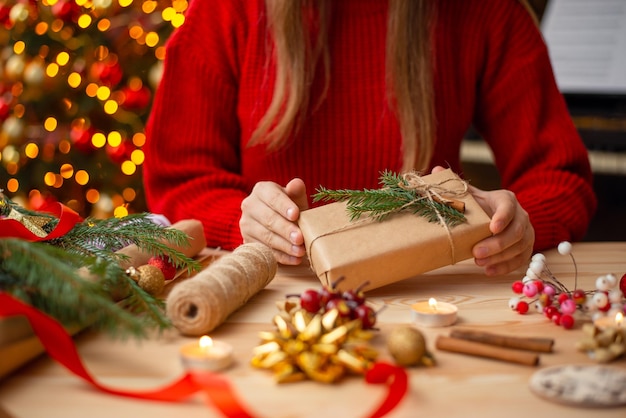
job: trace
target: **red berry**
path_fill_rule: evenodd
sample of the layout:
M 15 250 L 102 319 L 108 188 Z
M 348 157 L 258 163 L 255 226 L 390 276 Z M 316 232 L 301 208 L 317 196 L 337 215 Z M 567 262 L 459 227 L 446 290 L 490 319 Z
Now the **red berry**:
M 544 283 L 540 280 L 536 280 L 533 282 L 537 288 L 538 292 L 542 292 L 544 288 Z
M 573 291 L 572 297 L 576 304 L 583 304 L 586 300 L 586 295 L 583 289 L 577 289 Z
M 346 318 L 351 316 L 352 310 L 346 301 L 339 298 L 335 298 L 328 301 L 325 306 L 325 311 L 329 311 L 333 309 L 337 309 L 340 317 Z
M 348 290 L 342 293 L 342 297 L 347 301 L 352 301 L 356 303 L 356 305 L 362 305 L 365 301 L 365 295 L 362 290 L 366 286 L 370 283 L 369 282 L 365 282 L 353 290 Z
M 519 280 L 517 281 L 516 281 L 512 284 L 512 288 L 513 292 L 517 294 L 521 294 L 523 290 L 524 286 L 523 282 Z
M 559 293 L 557 301 L 558 299 L 559 304 L 564 303 L 562 302 L 568 299 L 569 299 L 569 295 L 566 293 Z
M 175 266 L 170 262 L 169 258 L 157 257 L 156 256 L 150 258 L 147 263 L 147 264 L 155 266 L 159 268 L 163 273 L 165 280 L 171 280 L 175 277 L 177 270 Z
M 529 308 L 529 306 L 527 302 L 525 301 L 519 301 L 516 308 L 517 312 L 521 314 L 525 314 L 528 312 Z
M 308 312 L 313 313 L 317 313 L 321 307 L 320 300 L 320 295 L 318 291 L 313 289 L 304 290 L 300 296 L 300 306 Z
M 560 325 L 564 327 L 566 329 L 571 329 L 574 325 L 575 321 L 572 315 L 567 314 L 563 314 L 560 318 Z
M 362 329 L 371 329 L 375 325 L 376 321 L 376 312 L 370 307 L 364 304 L 361 304 L 355 308 L 355 312 L 356 318 L 360 319 L 362 324 Z
M 623 295 L 626 297 L 626 274 L 624 274 L 621 278 L 619 282 L 619 287 Z
M 346 278 L 343 275 L 339 278 L 329 286 L 323 286 L 319 293 L 320 295 L 320 305 L 325 306 L 331 299 L 340 298 L 341 296 L 340 292 L 336 288 L 338 283 Z
M 544 313 L 547 318 L 551 319 L 554 314 L 558 313 L 558 309 L 554 306 L 550 305 L 551 306 L 546 306 L 544 309 Z
M 555 323 L 556 325 L 560 325 L 561 319 L 561 313 L 557 311 L 550 317 L 551 321 Z

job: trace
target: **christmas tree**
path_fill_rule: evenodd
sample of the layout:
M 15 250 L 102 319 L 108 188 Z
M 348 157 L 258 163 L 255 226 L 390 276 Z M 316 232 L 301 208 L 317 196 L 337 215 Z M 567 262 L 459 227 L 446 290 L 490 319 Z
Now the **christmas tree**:
M 158 83 L 165 51 L 164 44 L 173 30 L 183 24 L 187 1 L 121 0 L 0 0 L 0 61 L 0 187 L 6 195 L 28 208 L 36 210 L 47 200 L 60 201 L 83 215 L 103 218 L 145 211 L 141 179 L 142 149 L 145 139 L 144 130 L 154 91 Z

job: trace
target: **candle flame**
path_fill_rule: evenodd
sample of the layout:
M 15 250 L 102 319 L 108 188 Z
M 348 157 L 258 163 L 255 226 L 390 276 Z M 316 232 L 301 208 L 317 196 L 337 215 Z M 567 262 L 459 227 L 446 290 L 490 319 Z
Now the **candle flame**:
M 199 340 L 199 345 L 202 349 L 206 350 L 212 347 L 213 345 L 213 341 L 209 336 L 203 335 Z
M 437 302 L 435 298 L 430 298 L 428 304 L 429 302 L 429 306 L 431 309 L 436 311 L 437 309 Z
M 615 322 L 618 327 L 621 327 L 624 317 L 623 313 L 621 312 L 617 312 L 615 316 Z

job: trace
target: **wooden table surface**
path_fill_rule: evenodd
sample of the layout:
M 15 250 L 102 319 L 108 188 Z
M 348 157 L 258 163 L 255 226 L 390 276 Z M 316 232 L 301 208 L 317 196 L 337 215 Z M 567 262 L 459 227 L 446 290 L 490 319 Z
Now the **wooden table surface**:
M 486 278 L 470 259 L 463 262 L 369 292 L 368 301 L 377 309 L 386 304 L 378 319 L 380 331 L 371 343 L 380 350 L 380 359 L 390 359 L 385 347 L 385 337 L 395 327 L 411 323 L 410 304 L 430 297 L 456 304 L 459 309 L 459 319 L 452 328 L 422 328 L 429 348 L 437 360 L 437 367 L 409 369 L 409 393 L 389 417 L 533 417 L 626 417 L 626 407 L 594 409 L 566 406 L 544 400 L 531 392 L 528 384 L 532 374 L 547 366 L 573 364 L 593 364 L 587 355 L 576 350 L 575 343 L 583 336 L 580 328 L 566 330 L 555 325 L 538 313 L 520 315 L 508 309 L 508 301 L 513 295 L 510 284 L 523 276 L 523 272 L 496 278 Z M 253 349 L 259 342 L 258 331 L 273 330 L 271 319 L 277 311 L 275 302 L 310 287 L 318 288 L 321 284 L 306 267 L 281 267 L 273 281 L 210 335 L 234 345 L 236 360 L 234 366 L 223 372 L 248 410 L 258 417 L 365 417 L 381 402 L 386 392 L 383 386 L 366 384 L 362 377 L 349 377 L 336 384 L 328 385 L 311 381 L 277 385 L 269 371 L 252 368 L 249 364 Z M 186 418 L 220 416 L 218 411 L 207 406 L 200 394 L 183 403 L 143 401 L 112 396 L 97 391 L 44 355 L 0 381 L 0 417 L 84 417 L 95 418 L 148 417 L 152 418 L 182 416 Z M 114 341 L 101 334 L 85 332 L 74 338 L 85 365 L 100 383 L 122 389 L 150 389 L 162 386 L 174 380 L 184 372 L 179 359 L 179 347 L 196 339 L 181 337 L 175 332 L 147 341 Z M 526 366 L 435 350 L 434 343 L 437 336 L 448 335 L 453 327 L 464 327 L 509 335 L 555 338 L 554 353 L 542 354 L 539 367 Z M 626 271 L 626 242 L 580 243 L 574 245 L 573 253 L 578 265 L 579 287 L 588 290 L 594 289 L 596 277 L 613 272 L 619 279 Z M 550 270 L 568 287 L 573 286 L 574 268 L 570 258 L 549 250 L 546 254 Z M 610 364 L 626 370 L 626 358 Z

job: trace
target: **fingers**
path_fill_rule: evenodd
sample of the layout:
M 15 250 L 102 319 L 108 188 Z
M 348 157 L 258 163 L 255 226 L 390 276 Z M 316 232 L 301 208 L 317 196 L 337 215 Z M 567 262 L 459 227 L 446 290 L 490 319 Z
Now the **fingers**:
M 293 178 L 285 187 L 285 191 L 292 201 L 292 202 L 296 204 L 299 210 L 303 210 L 308 209 L 308 197 L 306 191 L 306 187 L 303 181 L 298 178 Z M 297 217 L 295 219 L 289 218 L 295 221 Z
M 493 236 L 483 240 L 474 246 L 473 253 L 477 265 L 484 267 L 487 275 L 498 275 L 508 273 L 526 264 L 531 255 L 535 237 L 534 230 L 531 224 L 527 213 L 520 205 L 512 192 L 504 190 L 486 192 L 473 188 L 472 192 L 485 211 L 491 216 L 490 229 Z
M 305 253 L 303 235 L 295 222 L 298 218 L 300 209 L 297 203 L 293 201 L 287 191 L 287 187 L 283 188 L 275 183 L 271 182 L 261 182 L 256 184 L 251 193 L 241 204 L 242 214 L 239 224 L 244 242 L 261 242 L 273 249 L 277 263 L 295 265 L 300 263 Z M 290 181 L 290 192 L 299 203 L 306 209 L 306 191 L 304 185 L 301 181 Z

